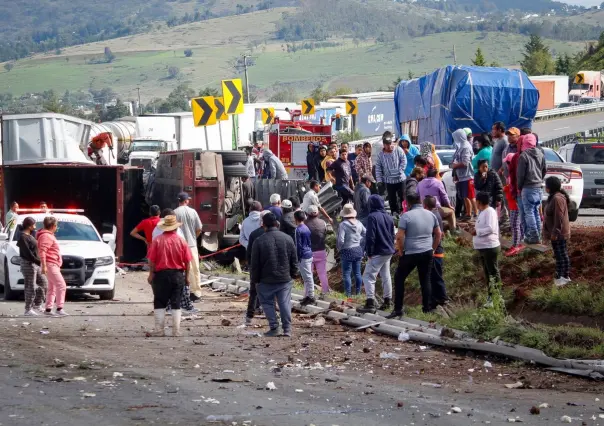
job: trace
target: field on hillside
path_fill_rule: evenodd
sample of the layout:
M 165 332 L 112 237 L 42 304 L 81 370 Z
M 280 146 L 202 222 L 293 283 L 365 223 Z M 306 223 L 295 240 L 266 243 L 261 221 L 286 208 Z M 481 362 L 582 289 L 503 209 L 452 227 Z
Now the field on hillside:
M 457 63 L 470 64 L 476 48 L 481 47 L 488 62 L 496 61 L 503 66 L 517 66 L 526 37 L 503 33 L 443 33 L 386 44 L 362 43 L 357 45 L 348 40 L 337 40 L 341 46 L 287 53 L 286 45 L 273 37 L 276 26 L 283 13 L 293 10 L 286 8 L 277 9 L 221 18 L 170 28 L 163 28 L 149 33 L 64 49 L 60 55 L 48 54 L 17 61 L 10 72 L 0 67 L 0 92 L 10 92 L 16 95 L 53 89 L 57 91 L 110 87 L 124 99 L 134 99 L 139 86 L 143 103 L 155 97 L 164 97 L 180 83 L 186 82 L 196 89 L 218 85 L 221 79 L 239 77 L 240 73 L 233 66 L 236 58 L 253 47 L 252 56 L 257 64 L 249 69 L 250 84 L 261 99 L 284 86 L 295 84 L 295 89 L 301 97 L 319 84 L 334 87 L 349 87 L 354 90 L 371 90 L 386 86 L 399 76 L 406 78 L 410 70 L 416 77 L 441 66 L 453 63 L 453 45 L 456 47 Z M 572 53 L 583 48 L 585 44 L 546 40 L 554 53 L 567 52 Z M 109 47 L 117 57 L 111 64 L 90 64 L 91 59 L 102 56 L 105 47 Z M 180 71 L 179 78 L 168 78 L 168 67 L 177 67 Z M 187 59 L 183 53 L 186 48 L 193 49 L 193 56 Z

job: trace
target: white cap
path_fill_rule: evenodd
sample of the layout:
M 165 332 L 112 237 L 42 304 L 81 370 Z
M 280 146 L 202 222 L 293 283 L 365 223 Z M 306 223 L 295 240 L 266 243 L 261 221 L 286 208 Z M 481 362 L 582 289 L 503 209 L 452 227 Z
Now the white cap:
M 284 201 L 283 199 L 282 206 L 284 208 L 292 208 L 293 206 L 291 201 L 287 199 L 285 199 Z
M 279 203 L 281 200 L 281 198 L 280 194 L 275 194 L 277 193 L 270 195 L 270 203 L 273 204 Z
M 317 206 L 315 205 L 309 205 L 306 209 L 306 213 L 310 215 L 314 216 L 318 215 L 319 211 Z

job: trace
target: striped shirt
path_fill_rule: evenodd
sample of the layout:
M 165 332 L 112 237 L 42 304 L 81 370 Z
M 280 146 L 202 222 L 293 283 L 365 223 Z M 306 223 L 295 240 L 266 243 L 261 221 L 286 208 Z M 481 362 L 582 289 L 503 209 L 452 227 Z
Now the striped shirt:
M 398 146 L 390 153 L 383 151 L 379 153 L 376 165 L 376 181 L 390 184 L 401 183 L 405 178 L 405 170 L 407 163 L 406 157 L 402 149 Z

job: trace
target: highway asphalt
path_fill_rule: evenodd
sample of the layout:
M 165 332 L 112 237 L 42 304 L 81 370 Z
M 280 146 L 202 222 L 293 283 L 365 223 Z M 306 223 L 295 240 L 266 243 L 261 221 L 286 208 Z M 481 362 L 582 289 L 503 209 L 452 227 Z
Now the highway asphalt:
M 573 133 L 594 129 L 595 128 L 604 127 L 604 112 L 597 112 L 588 114 L 571 116 L 555 120 L 541 121 L 537 121 L 533 123 L 533 130 L 539 137 L 539 139 L 543 141 L 560 137 Z

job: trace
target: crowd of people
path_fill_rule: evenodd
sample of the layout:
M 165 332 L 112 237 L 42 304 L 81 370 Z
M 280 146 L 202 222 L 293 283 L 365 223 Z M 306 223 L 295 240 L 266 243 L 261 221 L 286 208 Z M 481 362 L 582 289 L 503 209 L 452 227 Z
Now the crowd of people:
M 383 134 L 381 151 L 373 158 L 371 143 L 359 144 L 352 153 L 348 145 L 308 146 L 307 165 L 310 187 L 301 204 L 296 197 L 282 201 L 279 194 L 272 194 L 269 207 L 254 201 L 249 217 L 244 221 L 240 242 L 247 249 L 252 285 L 252 294 L 246 314 L 246 323 L 250 324 L 260 305 L 269 319 L 270 335 L 291 335 L 291 316 L 281 314 L 282 331 L 277 321 L 274 300 L 282 304 L 290 295 L 294 278 L 300 275 L 304 284 L 303 305 L 316 303 L 313 269 L 318 273 L 322 294 L 329 292 L 326 269 L 325 237 L 332 229 L 334 221 L 321 206 L 318 195 L 322 185 L 330 184 L 342 198 L 342 206 L 335 231 L 345 293 L 349 297 L 365 292 L 366 304 L 356 310 L 362 313 L 393 309 L 390 318 L 402 317 L 406 279 L 416 270 L 420 281 L 423 312 L 440 311 L 449 301 L 443 274 L 445 252 L 442 242 L 446 234 L 459 234 L 461 222 L 471 231 L 474 247 L 482 262 L 488 296 L 486 306 L 493 306 L 494 283 L 500 281 L 499 263 L 501 232 L 510 232 L 512 245 L 504 254 L 508 256 L 518 255 L 528 245 L 551 242 L 556 262 L 555 285 L 562 286 L 570 282 L 568 247 L 570 232 L 568 216 L 569 199 L 557 177 L 545 178 L 547 172 L 544 152 L 538 145 L 538 137 L 528 129 L 507 128 L 503 122 L 493 124 L 491 132 L 473 135 L 471 129 L 459 129 L 452 133 L 455 150 L 450 167 L 456 189 L 455 203 L 450 200 L 442 179 L 440 159 L 433 143 L 425 142 L 417 146 L 407 134 L 396 140 L 391 131 Z M 382 286 L 382 304 L 376 302 L 375 287 L 379 276 Z M 399 257 L 393 285 L 390 266 L 393 256 Z M 542 187 L 548 193 L 547 203 L 542 207 Z M 258 232 L 257 245 L 249 237 Z M 388 202 L 389 212 L 385 208 L 384 197 Z

